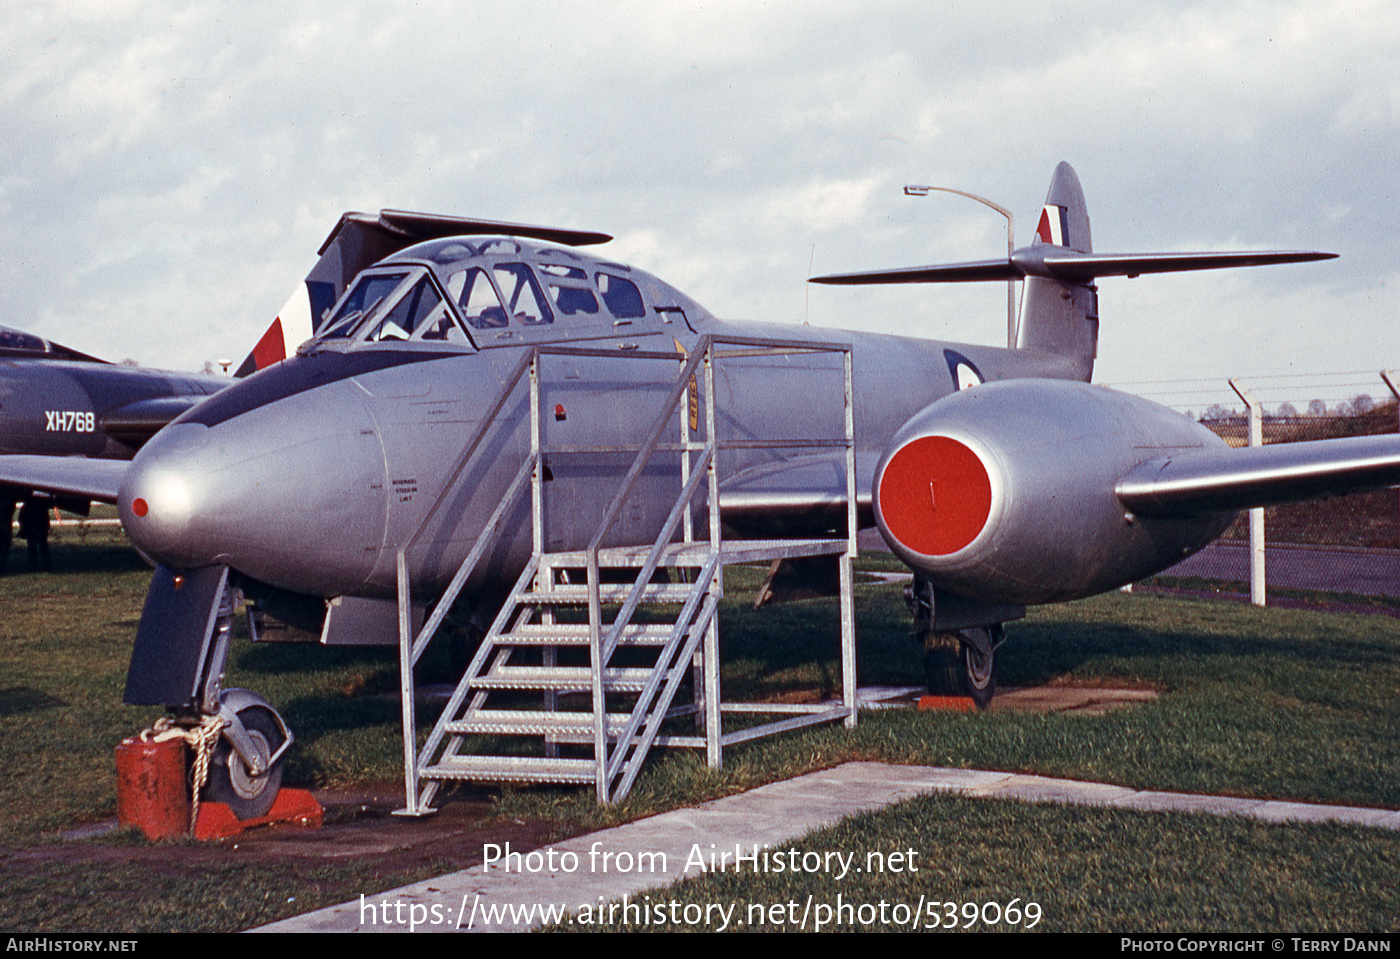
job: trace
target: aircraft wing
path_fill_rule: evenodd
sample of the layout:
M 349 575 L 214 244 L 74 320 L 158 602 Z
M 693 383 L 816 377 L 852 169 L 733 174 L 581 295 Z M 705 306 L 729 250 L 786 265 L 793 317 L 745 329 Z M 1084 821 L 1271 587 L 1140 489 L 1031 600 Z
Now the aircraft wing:
M 121 481 L 130 463 L 124 460 L 34 455 L 0 455 L 0 485 L 15 487 L 26 490 L 46 492 L 61 497 L 115 503 Z
M 810 455 L 750 468 L 726 479 L 720 486 L 721 513 L 725 522 L 742 529 L 782 535 L 788 530 L 818 526 L 844 525 L 846 487 L 844 450 L 830 453 Z M 857 459 L 856 494 L 861 526 L 873 524 L 872 491 L 874 463 L 877 457 L 873 455 Z
M 1196 450 L 1174 453 L 1150 459 L 1129 470 L 1118 480 L 1115 492 L 1120 502 L 1130 511 L 1146 516 L 1170 517 L 1221 513 L 1329 495 L 1400 485 L 1400 436 L 1386 435 L 1279 444 L 1228 450 Z

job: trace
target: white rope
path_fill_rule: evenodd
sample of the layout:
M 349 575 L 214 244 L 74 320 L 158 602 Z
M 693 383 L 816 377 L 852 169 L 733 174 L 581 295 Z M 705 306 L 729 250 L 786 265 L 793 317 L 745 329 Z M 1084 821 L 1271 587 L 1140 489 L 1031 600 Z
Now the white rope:
M 140 738 L 142 742 L 156 743 L 179 739 L 185 742 L 194 754 L 194 761 L 191 788 L 191 812 L 189 835 L 193 836 L 198 816 L 201 792 L 207 782 L 212 752 L 226 723 L 219 715 L 205 715 L 195 724 L 168 716 L 159 718 L 152 728 L 142 731 Z

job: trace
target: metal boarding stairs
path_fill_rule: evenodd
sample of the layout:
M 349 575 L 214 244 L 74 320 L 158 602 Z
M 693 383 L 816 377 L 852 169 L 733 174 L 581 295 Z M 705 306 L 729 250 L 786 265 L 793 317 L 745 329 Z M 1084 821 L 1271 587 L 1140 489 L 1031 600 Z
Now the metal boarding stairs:
M 524 354 L 465 447 L 436 501 L 397 554 L 401 686 L 406 805 L 399 815 L 427 815 L 441 783 L 450 780 L 529 783 L 594 783 L 599 802 L 617 802 L 628 794 L 652 745 L 704 748 L 710 766 L 720 767 L 724 745 L 836 719 L 855 726 L 855 667 L 851 559 L 857 554 L 851 351 L 848 345 L 706 335 L 690 354 L 539 346 Z M 681 362 L 681 371 L 643 441 L 624 450 L 634 458 L 587 548 L 547 553 L 542 483 L 546 455 L 599 450 L 543 445 L 540 368 L 547 355 Z M 725 565 L 833 554 L 839 565 L 843 689 L 840 702 L 819 705 L 720 702 L 718 612 Z M 717 459 L 721 449 L 844 449 L 846 536 L 825 539 L 724 541 L 721 532 Z M 715 364 L 727 358 L 816 352 L 843 354 L 844 439 L 725 440 L 717 436 Z M 496 417 L 527 376 L 531 413 L 529 453 L 442 597 L 415 637 L 406 557 L 476 454 Z M 458 595 L 529 487 L 534 551 L 425 742 L 418 746 L 413 668 Z M 654 543 L 634 546 L 602 546 L 638 479 L 658 451 L 679 456 L 679 494 Z M 724 733 L 720 719 L 725 712 L 780 714 L 787 718 Z M 665 719 L 692 715 L 703 735 L 662 733 Z M 694 702 L 672 706 L 686 674 L 694 675 Z M 705 488 L 707 527 L 697 539 L 695 497 Z M 680 441 L 661 442 L 669 424 L 673 429 L 679 412 Z M 531 739 L 543 743 L 522 755 L 522 743 Z

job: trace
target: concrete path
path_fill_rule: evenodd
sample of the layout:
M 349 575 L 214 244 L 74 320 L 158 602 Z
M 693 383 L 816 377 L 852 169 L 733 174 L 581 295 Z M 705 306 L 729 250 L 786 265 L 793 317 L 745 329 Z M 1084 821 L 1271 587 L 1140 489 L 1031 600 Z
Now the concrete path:
M 496 861 L 458 872 L 279 922 L 257 931 L 297 932 L 456 931 L 521 931 L 542 923 L 549 909 L 573 911 L 616 901 L 704 872 L 725 853 L 732 868 L 736 848 L 747 857 L 757 848 L 778 846 L 851 815 L 932 792 L 949 792 L 981 797 L 1244 816 L 1272 822 L 1326 820 L 1400 830 L 1400 811 L 1143 791 L 1102 784 L 1007 773 L 871 763 L 850 763 L 690 808 L 682 809 L 573 839 L 524 855 L 501 848 Z M 715 916 L 705 927 L 715 929 L 723 917 Z M 840 869 L 840 861 L 822 865 L 822 869 Z

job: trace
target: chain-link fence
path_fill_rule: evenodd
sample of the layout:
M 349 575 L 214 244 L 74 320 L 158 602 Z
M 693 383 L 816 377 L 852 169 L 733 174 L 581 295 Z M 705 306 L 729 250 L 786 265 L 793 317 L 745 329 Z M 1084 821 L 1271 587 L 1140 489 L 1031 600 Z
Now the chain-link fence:
M 1346 495 L 1265 509 L 1266 583 L 1268 596 L 1277 599 L 1297 598 L 1299 594 L 1320 593 L 1383 598 L 1380 602 L 1400 604 L 1400 491 L 1392 489 Z M 1262 425 L 1265 444 L 1396 433 L 1399 422 L 1395 400 L 1377 404 L 1365 393 L 1329 404 L 1325 400 L 1283 401 L 1265 405 Z M 1250 559 L 1248 513 L 1242 513 L 1217 542 L 1199 554 L 1141 585 L 1148 587 L 1249 594 Z M 1233 446 L 1248 445 L 1249 414 L 1212 403 L 1199 420 Z M 1299 414 L 1298 406 L 1311 411 Z

